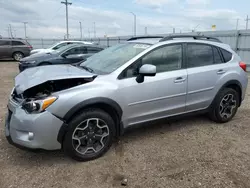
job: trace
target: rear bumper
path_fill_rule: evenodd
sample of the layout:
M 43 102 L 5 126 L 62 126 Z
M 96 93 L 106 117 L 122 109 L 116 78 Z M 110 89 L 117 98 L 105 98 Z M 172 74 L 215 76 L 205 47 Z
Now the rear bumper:
M 11 100 L 10 100 L 8 104 L 8 112 L 6 116 L 5 127 L 5 135 L 10 144 L 14 145 L 20 148 L 38 149 L 53 150 L 61 149 L 61 144 L 57 140 L 58 133 L 63 123 L 63 122 L 50 113 L 46 111 L 42 113 L 36 114 L 29 114 L 24 111 L 20 106 Z

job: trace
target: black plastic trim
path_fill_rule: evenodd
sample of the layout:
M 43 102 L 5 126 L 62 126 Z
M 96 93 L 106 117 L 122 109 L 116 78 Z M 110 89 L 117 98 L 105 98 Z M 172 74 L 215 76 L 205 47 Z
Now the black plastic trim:
M 141 39 L 145 39 L 150 38 L 148 39 L 153 38 L 160 38 L 158 39 L 163 38 L 165 37 L 161 36 L 139 36 L 137 37 L 133 37 L 127 40 L 127 41 L 131 41 Z
M 110 99 L 102 97 L 99 97 L 95 98 L 89 99 L 80 103 L 79 103 L 69 110 L 63 118 L 65 120 L 66 124 L 74 114 L 85 107 L 99 103 L 103 103 L 111 106 L 115 109 L 120 119 L 121 117 L 123 112 L 121 108 L 118 103 Z
M 119 121 L 121 121 L 122 114 L 123 112 L 119 104 L 111 99 L 106 98 L 102 97 L 98 97 L 96 98 L 90 99 L 82 102 L 76 105 L 70 109 L 62 119 L 64 120 L 64 122 L 59 131 L 57 138 L 58 142 L 62 143 L 64 135 L 68 130 L 68 123 L 73 116 L 82 109 L 86 107 L 94 105 L 100 103 L 108 105 L 112 107 L 116 112 L 118 116 L 118 122 L 119 120 L 117 127 L 117 136 L 119 136 L 123 134 L 124 133 L 124 129 L 123 124 Z
M 192 38 L 196 40 L 206 40 L 218 42 L 222 43 L 218 38 L 212 37 L 201 35 L 171 35 L 173 36 L 168 36 L 161 39 L 159 42 L 161 42 L 169 40 L 173 40 L 175 38 Z

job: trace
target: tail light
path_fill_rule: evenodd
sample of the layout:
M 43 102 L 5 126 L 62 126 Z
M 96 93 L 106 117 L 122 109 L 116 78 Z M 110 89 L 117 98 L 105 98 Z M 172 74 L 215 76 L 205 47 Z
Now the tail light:
M 246 72 L 247 71 L 247 67 L 246 63 L 245 63 L 241 61 L 239 64 L 240 67 Z
M 33 47 L 32 46 L 28 46 L 28 49 L 29 47 L 32 51 Z

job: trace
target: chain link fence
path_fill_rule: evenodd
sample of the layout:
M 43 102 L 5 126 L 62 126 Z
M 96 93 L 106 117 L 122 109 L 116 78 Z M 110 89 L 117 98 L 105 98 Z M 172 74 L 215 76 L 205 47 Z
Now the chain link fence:
M 240 56 L 245 62 L 250 64 L 250 30 L 233 30 L 229 31 L 216 31 L 204 32 L 188 33 L 184 33 L 187 34 L 204 35 L 209 36 L 216 37 L 222 41 L 222 42 L 230 45 L 232 49 L 234 49 Z M 117 36 L 119 37 L 91 38 L 75 39 L 71 39 L 69 40 L 88 41 L 93 42 L 100 45 L 108 47 L 125 41 L 132 37 L 133 36 L 120 36 L 122 37 Z M 28 42 L 32 45 L 34 49 L 41 48 L 47 48 L 58 42 L 59 42 L 65 39 L 28 39 Z M 153 36 L 164 36 L 175 35 L 173 34 L 157 34 Z

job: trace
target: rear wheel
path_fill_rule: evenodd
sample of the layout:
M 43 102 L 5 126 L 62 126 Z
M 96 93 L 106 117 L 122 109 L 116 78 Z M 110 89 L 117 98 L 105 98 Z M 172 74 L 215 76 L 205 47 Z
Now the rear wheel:
M 239 105 L 239 93 L 233 89 L 229 88 L 226 88 L 222 90 L 217 96 L 211 107 L 209 114 L 210 119 L 218 123 L 225 123 L 231 120 L 235 115 L 238 109 Z
M 13 52 L 13 57 L 15 61 L 20 61 L 24 56 L 24 54 L 20 52 L 15 52 L 14 54 Z
M 63 148 L 65 153 L 72 158 L 79 161 L 86 161 L 95 159 L 101 157 L 105 153 L 106 153 L 112 144 L 113 138 L 115 134 L 115 125 L 113 120 L 110 115 L 102 110 L 98 109 L 90 109 L 82 111 L 82 113 L 73 118 L 69 125 L 69 130 L 66 134 L 63 143 Z

